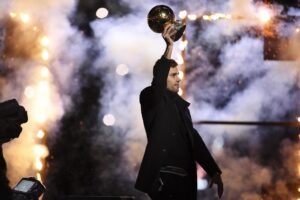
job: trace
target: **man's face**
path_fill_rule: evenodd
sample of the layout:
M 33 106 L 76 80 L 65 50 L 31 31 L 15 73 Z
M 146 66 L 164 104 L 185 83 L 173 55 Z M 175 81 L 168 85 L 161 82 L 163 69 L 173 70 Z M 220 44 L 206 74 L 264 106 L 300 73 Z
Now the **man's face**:
M 178 67 L 171 67 L 168 74 L 167 81 L 167 88 L 169 91 L 176 92 L 176 94 L 179 90 L 179 82 L 180 84 L 179 72 Z

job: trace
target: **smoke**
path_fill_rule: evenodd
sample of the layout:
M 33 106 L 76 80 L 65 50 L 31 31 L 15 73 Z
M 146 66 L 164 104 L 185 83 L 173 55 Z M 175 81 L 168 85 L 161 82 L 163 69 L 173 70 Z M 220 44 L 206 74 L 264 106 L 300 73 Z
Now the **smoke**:
M 40 159 L 44 159 L 48 154 L 47 148 L 37 150 L 36 145 L 42 141 L 37 136 L 38 132 L 48 133 L 52 133 L 57 126 L 58 121 L 64 113 L 71 105 L 70 95 L 79 87 L 74 76 L 81 63 L 89 45 L 85 40 L 82 34 L 71 26 L 68 18 L 74 9 L 76 1 L 71 0 L 59 1 L 40 1 L 32 0 L 27 2 L 19 1 L 7 1 L 1 2 L 1 19 L 7 21 L 2 25 L 7 25 L 5 35 L 6 40 L 4 52 L 7 56 L 14 59 L 4 59 L 4 66 L 8 66 L 15 71 L 9 72 L 10 75 L 2 79 L 1 89 L 2 99 L 16 98 L 28 111 L 29 121 L 23 127 L 23 131 L 20 137 L 5 145 L 4 146 L 4 152 L 8 167 L 8 177 L 12 186 L 18 182 L 22 176 L 36 176 L 36 172 L 35 168 L 39 166 Z M 49 39 L 49 45 L 41 45 L 41 38 L 45 36 Z M 43 58 L 41 53 L 44 51 L 48 52 Z M 48 134 L 48 139 L 55 136 Z
M 132 9 L 126 16 L 117 17 L 111 16 L 107 18 L 96 20 L 90 24 L 95 36 L 93 40 L 87 39 L 82 33 L 70 25 L 69 17 L 75 9 L 76 1 L 72 0 L 56 1 L 2 1 L 0 20 L 6 18 L 9 12 L 20 13 L 30 13 L 31 23 L 42 29 L 42 33 L 47 35 L 51 41 L 48 49 L 51 61 L 46 63 L 21 59 L 10 63 L 16 68 L 13 81 L 7 78 L 1 86 L 2 99 L 16 97 L 30 111 L 29 123 L 23 126 L 24 130 L 20 137 L 4 146 L 5 157 L 8 163 L 9 177 L 13 186 L 22 176 L 35 175 L 32 168 L 35 158 L 31 148 L 36 144 L 35 132 L 47 126 L 48 137 L 53 141 L 60 136 L 56 128 L 63 123 L 60 119 L 70 108 L 74 109 L 72 95 L 85 84 L 78 80 L 77 74 L 85 61 L 92 54 L 91 49 L 96 48 L 101 52 L 98 58 L 91 61 L 90 74 L 98 74 L 104 83 L 99 100 L 102 109 L 98 114 L 98 123 L 103 127 L 103 115 L 112 114 L 116 120 L 111 131 L 108 127 L 101 129 L 105 134 L 92 136 L 86 144 L 92 144 L 91 151 L 84 151 L 98 161 L 93 175 L 105 180 L 117 174 L 121 180 L 127 179 L 132 186 L 130 193 L 134 193 L 133 186 L 146 143 L 146 137 L 140 113 L 139 92 L 151 83 L 153 63 L 164 53 L 165 44 L 160 35 L 152 32 L 148 27 L 146 19 L 148 11 L 154 6 L 160 4 L 170 4 L 176 13 L 182 9 L 199 14 L 221 12 L 235 16 L 243 16 L 242 20 L 235 19 L 203 23 L 201 29 L 197 23 L 188 23 L 187 36 L 189 40 L 187 52 L 187 90 L 188 100 L 192 103 L 190 107 L 194 121 L 207 120 L 257 121 L 262 120 L 294 120 L 297 113 L 297 103 L 299 79 L 299 67 L 297 62 L 272 62 L 263 60 L 263 40 L 248 33 L 248 27 L 263 25 L 257 20 L 258 7 L 251 0 L 211 1 L 200 1 L 190 0 L 185 2 L 172 0 L 166 2 L 154 1 L 150 2 L 125 0 L 121 1 Z M 234 199 L 253 200 L 260 199 L 263 195 L 285 199 L 290 188 L 288 182 L 294 180 L 296 176 L 294 151 L 300 148 L 288 140 L 282 141 L 285 137 L 286 130 L 278 128 L 264 128 L 241 126 L 215 126 L 202 125 L 195 126 L 210 148 L 222 170 L 225 187 L 225 199 Z M 38 89 L 38 77 L 40 72 L 36 65 L 47 65 L 51 74 L 46 79 L 49 88 L 48 99 L 42 110 L 37 109 L 38 102 L 25 96 L 26 85 Z M 103 169 L 104 162 L 116 162 L 112 155 L 122 149 L 121 167 L 114 169 Z M 48 113 L 47 124 L 41 124 L 35 121 L 35 113 Z M 127 66 L 129 73 L 123 76 L 115 72 L 120 63 Z M 103 155 L 100 146 L 107 148 L 108 155 Z M 201 199 L 212 199 L 205 191 Z M 180 53 L 177 45 L 172 57 Z M 299 47 L 295 45 L 292 51 L 299 52 Z M 35 52 L 28 46 L 25 52 Z M 136 194 L 142 199 L 147 199 L 141 194 Z M 275 12 L 282 10 L 279 5 Z M 73 155 L 66 159 L 76 159 Z M 103 186 L 93 186 L 99 190 Z M 88 118 L 87 122 L 96 120 Z M 31 34 L 27 31 L 26 38 Z M 94 112 L 99 112 L 95 107 Z M 298 13 L 297 9 L 292 13 Z

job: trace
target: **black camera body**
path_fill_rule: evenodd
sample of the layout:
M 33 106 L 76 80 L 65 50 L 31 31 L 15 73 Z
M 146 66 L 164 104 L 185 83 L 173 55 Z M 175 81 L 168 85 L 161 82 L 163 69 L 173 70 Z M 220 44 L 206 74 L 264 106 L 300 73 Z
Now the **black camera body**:
M 0 143 L 4 143 L 9 141 L 15 138 L 19 137 L 20 134 L 22 130 L 21 124 L 26 123 L 28 120 L 28 116 L 26 111 L 24 107 L 19 105 L 15 98 L 7 101 L 0 103 Z

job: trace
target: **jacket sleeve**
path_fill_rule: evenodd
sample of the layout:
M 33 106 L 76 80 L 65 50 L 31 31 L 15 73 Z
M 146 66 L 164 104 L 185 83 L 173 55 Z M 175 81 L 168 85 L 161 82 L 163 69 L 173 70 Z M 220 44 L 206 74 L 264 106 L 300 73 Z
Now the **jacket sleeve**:
M 212 177 L 217 173 L 221 174 L 222 173 L 220 169 L 216 163 L 208 149 L 203 140 L 197 131 L 193 127 L 194 146 L 194 156 L 197 162 L 198 163 L 202 166 L 205 171 Z

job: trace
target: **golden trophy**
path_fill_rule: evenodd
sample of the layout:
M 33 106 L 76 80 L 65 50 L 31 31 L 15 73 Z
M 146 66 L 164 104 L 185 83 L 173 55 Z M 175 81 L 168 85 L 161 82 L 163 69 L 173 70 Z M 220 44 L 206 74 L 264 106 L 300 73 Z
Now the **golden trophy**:
M 181 20 L 175 20 L 175 16 L 173 10 L 169 7 L 165 5 L 158 5 L 154 7 L 153 7 L 148 14 L 147 21 L 148 19 L 148 24 L 152 31 L 156 32 L 157 33 L 162 33 L 164 29 L 164 27 L 168 24 L 172 24 L 172 28 L 176 30 L 177 32 L 172 37 L 173 40 L 176 41 L 182 36 L 186 26 Z

